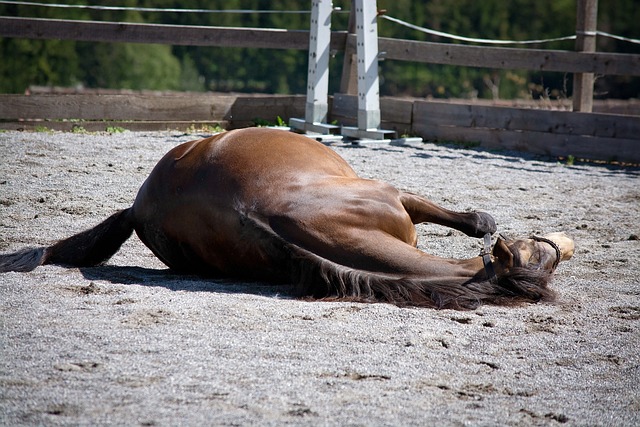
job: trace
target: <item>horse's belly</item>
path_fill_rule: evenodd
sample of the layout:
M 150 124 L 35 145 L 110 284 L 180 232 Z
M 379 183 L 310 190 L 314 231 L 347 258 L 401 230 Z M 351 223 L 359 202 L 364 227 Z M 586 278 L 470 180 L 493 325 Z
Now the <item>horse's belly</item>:
M 230 207 L 207 206 L 204 202 L 192 205 L 185 204 L 169 209 L 159 209 L 136 230 L 144 242 L 165 264 L 174 269 L 202 274 L 269 279 L 275 279 L 273 271 L 272 259 L 266 254 L 262 239 L 256 236 L 254 229 L 246 224 L 239 213 Z

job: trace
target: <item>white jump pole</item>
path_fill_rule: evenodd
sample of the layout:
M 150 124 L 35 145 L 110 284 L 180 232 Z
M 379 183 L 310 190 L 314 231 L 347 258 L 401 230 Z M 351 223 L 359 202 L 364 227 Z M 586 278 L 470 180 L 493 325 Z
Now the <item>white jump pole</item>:
M 356 50 L 358 79 L 357 83 L 358 91 L 358 128 L 342 126 L 342 134 L 347 137 L 357 139 L 368 139 L 379 140 L 396 137 L 396 131 L 383 130 L 379 129 L 381 121 L 379 93 L 378 54 L 377 5 L 375 0 L 355 0 L 357 46 Z
M 292 129 L 323 134 L 329 134 L 338 130 L 338 126 L 329 125 L 325 123 L 327 119 L 328 107 L 329 67 L 330 52 L 332 0 L 313 0 L 312 4 L 310 24 L 310 34 L 308 60 L 308 75 L 305 114 L 305 119 L 291 118 L 289 124 Z
M 329 141 L 344 137 L 355 142 L 378 141 L 398 141 L 396 131 L 380 129 L 381 119 L 379 96 L 377 10 L 376 0 L 354 0 L 356 18 L 358 90 L 358 100 L 357 127 L 341 127 L 327 124 L 329 71 L 332 5 L 331 0 L 313 0 L 311 10 L 307 93 L 304 119 L 290 118 L 289 125 L 292 130 L 307 133 L 318 140 Z M 335 135 L 339 129 L 342 135 Z M 402 138 L 405 142 L 410 139 Z

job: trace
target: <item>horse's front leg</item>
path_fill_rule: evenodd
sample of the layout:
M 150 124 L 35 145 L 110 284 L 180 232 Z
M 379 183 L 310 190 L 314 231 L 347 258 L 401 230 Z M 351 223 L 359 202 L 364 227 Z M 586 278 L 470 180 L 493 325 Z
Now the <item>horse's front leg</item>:
M 400 200 L 411 219 L 414 224 L 425 222 L 433 223 L 456 229 L 472 237 L 481 237 L 487 233 L 494 233 L 497 229 L 496 224 L 492 216 L 484 212 L 473 212 L 463 213 L 451 211 L 441 207 L 422 197 L 411 193 L 403 192 L 400 196 Z

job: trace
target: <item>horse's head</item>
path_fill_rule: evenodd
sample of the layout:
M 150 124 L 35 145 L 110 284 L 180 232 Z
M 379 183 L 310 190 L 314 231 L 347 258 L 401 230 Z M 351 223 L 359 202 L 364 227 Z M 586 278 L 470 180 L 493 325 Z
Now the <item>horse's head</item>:
M 569 260 L 573 255 L 575 248 L 573 240 L 564 232 L 555 232 L 541 237 L 535 236 L 525 239 L 512 240 L 500 236 L 493 249 L 493 255 L 499 269 L 505 272 L 510 270 L 515 267 L 523 267 L 529 269 L 535 269 L 544 270 L 552 273 L 556 268 L 559 262 Z

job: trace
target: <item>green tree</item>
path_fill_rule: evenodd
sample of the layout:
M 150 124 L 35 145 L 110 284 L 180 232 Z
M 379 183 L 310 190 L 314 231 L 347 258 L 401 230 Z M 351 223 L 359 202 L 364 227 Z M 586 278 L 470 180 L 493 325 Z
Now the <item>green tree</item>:
M 0 39 L 0 58 L 6 58 L 0 61 L 0 92 L 9 93 L 21 93 L 31 85 L 48 85 L 71 86 L 82 82 L 83 76 L 78 67 L 79 61 L 74 42 L 49 40 Z
M 77 85 L 112 88 L 202 90 L 284 93 L 304 93 L 306 86 L 307 57 L 305 51 L 269 49 L 91 43 L 48 40 L 0 39 L 0 92 L 22 92 L 30 85 Z M 576 0 L 482 0 L 378 0 L 378 9 L 387 9 L 387 14 L 420 26 L 469 37 L 520 40 L 558 37 L 575 33 Z M 452 97 L 530 97 L 539 92 L 561 97 L 570 96 L 572 75 L 521 70 L 484 69 L 395 61 L 381 62 L 381 91 L 382 95 Z M 214 26 L 304 29 L 309 27 L 309 14 L 205 13 L 168 13 L 125 11 L 106 11 L 9 5 L 0 5 L 0 15 L 13 16 Z M 310 2 L 296 0 L 119 0 L 117 5 L 153 7 L 226 10 L 237 9 L 285 11 L 310 9 Z M 600 0 L 598 26 L 600 30 L 632 38 L 640 38 L 640 8 L 636 7 L 637 0 Z M 595 93 L 602 96 L 640 97 L 640 78 L 623 76 L 599 76 Z M 432 36 L 383 20 L 379 20 L 379 36 L 446 43 L 458 42 Z M 640 46 L 599 36 L 597 50 L 640 54 Z M 330 64 L 330 92 L 338 91 L 343 54 L 337 54 Z M 333 30 L 347 30 L 348 14 L 336 12 L 331 20 Z M 574 41 L 566 41 L 530 46 L 534 48 L 573 50 Z M 333 5 L 348 11 L 351 7 L 351 0 L 334 0 Z M 92 0 L 92 4 L 113 5 L 109 0 Z M 53 4 L 57 0 L 41 0 Z
M 77 49 L 82 58 L 80 62 L 81 66 L 84 71 L 84 84 L 89 87 L 106 88 L 165 90 L 175 90 L 181 88 L 181 62 L 172 54 L 170 46 L 160 45 L 147 45 L 143 46 L 136 44 L 78 43 Z

